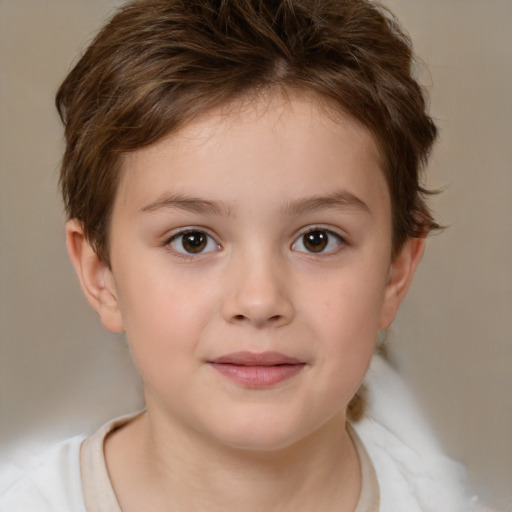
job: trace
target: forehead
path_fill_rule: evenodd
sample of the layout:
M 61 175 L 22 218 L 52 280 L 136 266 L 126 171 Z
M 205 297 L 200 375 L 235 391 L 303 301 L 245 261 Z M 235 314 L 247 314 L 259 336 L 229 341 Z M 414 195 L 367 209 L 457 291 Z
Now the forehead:
M 253 193 L 264 193 L 264 197 L 275 199 L 274 191 L 285 201 L 292 201 L 305 195 L 325 195 L 333 192 L 333 188 L 353 188 L 347 192 L 365 195 L 370 202 L 373 196 L 389 200 L 377 145 L 371 133 L 357 121 L 324 103 L 303 95 L 275 94 L 256 98 L 246 98 L 210 111 L 149 147 L 124 155 L 122 162 L 120 181 L 115 204 L 127 207 L 142 207 L 157 196 L 173 193 L 226 201 L 235 205 Z

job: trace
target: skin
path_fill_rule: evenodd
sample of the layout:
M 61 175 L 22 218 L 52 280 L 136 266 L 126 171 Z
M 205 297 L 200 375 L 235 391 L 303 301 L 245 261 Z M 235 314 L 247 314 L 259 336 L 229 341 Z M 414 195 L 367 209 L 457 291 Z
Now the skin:
M 67 223 L 68 249 L 86 295 L 108 330 L 124 331 L 144 386 L 147 412 L 110 436 L 105 445 L 106 460 L 113 487 L 123 510 L 191 510 L 295 510 L 353 511 L 360 493 L 359 461 L 345 428 L 346 408 L 368 369 L 378 330 L 389 327 L 405 294 L 424 247 L 424 240 L 410 238 L 392 261 L 390 198 L 374 139 L 364 127 L 346 116 L 334 116 L 309 98 L 276 96 L 253 99 L 210 112 L 152 146 L 125 156 L 111 221 L 110 242 L 111 269 L 98 259 L 75 219 Z M 226 377 L 211 365 L 212 360 L 237 351 L 256 353 L 275 350 L 302 363 L 299 373 L 272 386 L 255 388 Z M 182 230 L 207 235 L 204 250 L 191 254 L 183 244 Z M 329 242 L 318 252 L 312 251 L 304 235 L 311 232 Z

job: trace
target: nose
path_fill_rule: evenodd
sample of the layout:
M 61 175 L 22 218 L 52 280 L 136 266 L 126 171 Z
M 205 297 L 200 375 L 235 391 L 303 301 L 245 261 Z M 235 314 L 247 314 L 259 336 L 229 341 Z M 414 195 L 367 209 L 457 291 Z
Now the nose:
M 260 258 L 241 259 L 236 269 L 232 270 L 226 278 L 227 291 L 222 306 L 222 313 L 225 320 L 230 323 L 250 325 L 258 328 L 269 327 L 281 327 L 290 323 L 294 315 L 294 308 L 290 294 L 291 283 L 282 267 L 269 259 L 264 259 L 260 254 Z

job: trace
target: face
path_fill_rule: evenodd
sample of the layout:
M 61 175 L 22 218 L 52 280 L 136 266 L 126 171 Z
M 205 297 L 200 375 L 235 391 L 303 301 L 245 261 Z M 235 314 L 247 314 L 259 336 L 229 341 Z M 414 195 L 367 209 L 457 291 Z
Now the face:
M 110 250 L 112 270 L 104 270 L 117 308 L 117 323 L 103 318 L 108 328 L 125 331 L 137 368 L 142 376 L 149 413 L 167 423 L 225 445 L 254 449 L 273 449 L 287 446 L 324 431 L 331 423 L 344 419 L 345 409 L 366 372 L 379 328 L 388 326 L 396 310 L 391 291 L 391 205 L 374 140 L 366 130 L 350 118 L 334 118 L 308 99 L 275 97 L 208 113 L 176 134 L 125 157 L 111 221 Z

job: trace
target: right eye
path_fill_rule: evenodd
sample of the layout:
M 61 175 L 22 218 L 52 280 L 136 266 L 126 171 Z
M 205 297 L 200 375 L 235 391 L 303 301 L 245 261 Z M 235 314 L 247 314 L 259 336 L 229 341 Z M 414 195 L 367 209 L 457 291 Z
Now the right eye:
M 204 232 L 199 230 L 186 230 L 175 235 L 170 239 L 169 244 L 173 249 L 179 253 L 188 255 L 193 254 L 200 254 L 214 251 L 220 249 L 220 247 L 211 236 Z

